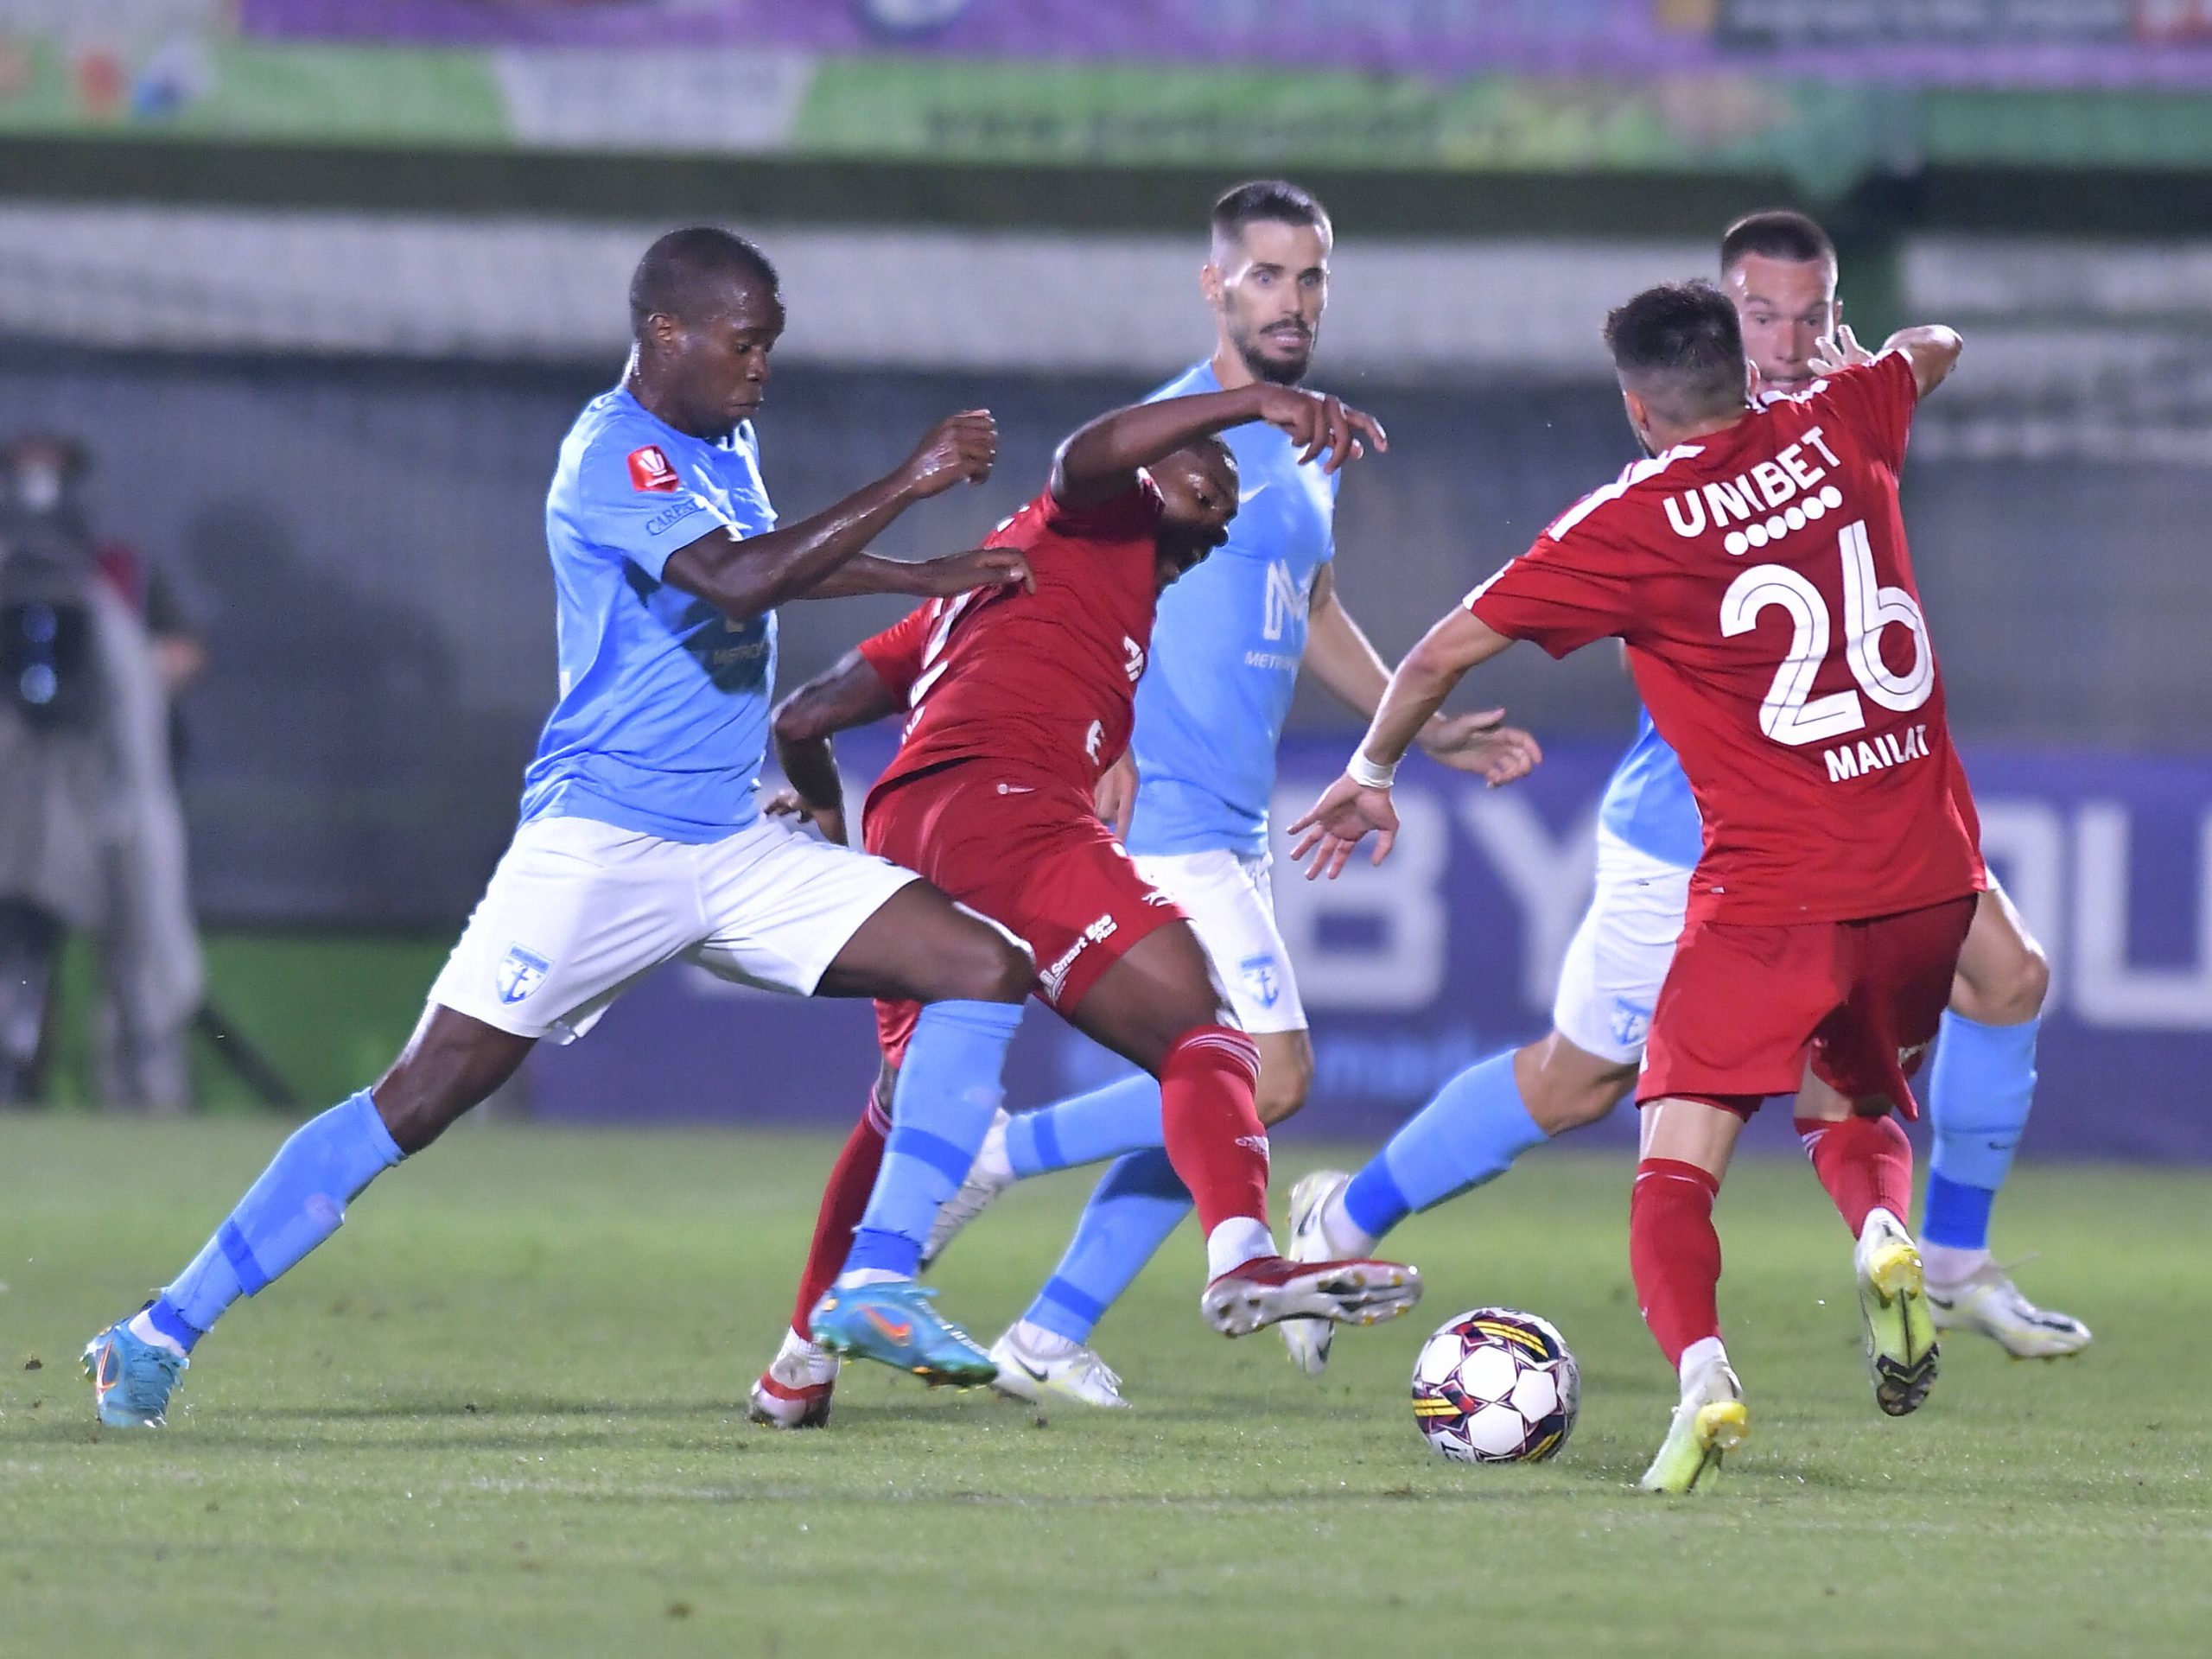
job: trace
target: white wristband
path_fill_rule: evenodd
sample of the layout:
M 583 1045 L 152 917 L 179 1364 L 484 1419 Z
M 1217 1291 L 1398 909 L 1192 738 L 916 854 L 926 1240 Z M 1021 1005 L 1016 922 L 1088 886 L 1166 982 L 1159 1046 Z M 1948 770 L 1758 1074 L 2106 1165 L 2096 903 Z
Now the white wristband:
M 1392 787 L 1397 768 L 1395 765 L 1385 766 L 1370 760 L 1363 748 L 1356 750 L 1345 766 L 1346 775 L 1363 788 L 1388 790 Z

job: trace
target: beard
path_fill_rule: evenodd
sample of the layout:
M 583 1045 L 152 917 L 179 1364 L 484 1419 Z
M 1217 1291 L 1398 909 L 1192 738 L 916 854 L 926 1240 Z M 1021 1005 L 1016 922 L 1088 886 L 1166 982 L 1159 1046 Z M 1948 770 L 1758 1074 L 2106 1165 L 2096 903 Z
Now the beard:
M 1294 386 L 1301 382 L 1309 370 L 1313 341 L 1311 334 L 1304 337 L 1305 350 L 1295 359 L 1280 360 L 1263 354 L 1262 337 L 1238 332 L 1232 335 L 1233 342 L 1246 367 L 1255 379 L 1277 385 Z

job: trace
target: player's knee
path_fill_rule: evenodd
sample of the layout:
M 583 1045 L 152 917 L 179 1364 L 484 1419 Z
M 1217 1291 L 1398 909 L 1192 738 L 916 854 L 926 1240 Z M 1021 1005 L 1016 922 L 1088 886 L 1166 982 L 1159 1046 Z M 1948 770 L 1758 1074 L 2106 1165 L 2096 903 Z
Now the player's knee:
M 2037 941 L 2023 937 L 2018 950 L 2007 953 L 1999 963 L 1984 966 L 1972 976 L 1961 974 L 1955 987 L 1953 1007 L 1964 1016 L 1987 1026 L 2019 1025 L 2039 1015 L 2049 992 L 2050 972 L 2048 958 Z
M 1255 1090 L 1255 1108 L 1263 1124 L 1272 1126 L 1288 1119 L 1300 1109 L 1308 1097 L 1313 1077 L 1313 1063 L 1310 1047 L 1302 1046 L 1277 1052 L 1263 1047 L 1262 1066 Z
M 1027 950 L 1009 935 L 988 923 L 975 921 L 962 928 L 958 944 L 942 953 L 938 963 L 940 984 L 935 999 L 1006 1002 L 1020 1002 L 1027 996 L 1035 980 L 1035 968 Z

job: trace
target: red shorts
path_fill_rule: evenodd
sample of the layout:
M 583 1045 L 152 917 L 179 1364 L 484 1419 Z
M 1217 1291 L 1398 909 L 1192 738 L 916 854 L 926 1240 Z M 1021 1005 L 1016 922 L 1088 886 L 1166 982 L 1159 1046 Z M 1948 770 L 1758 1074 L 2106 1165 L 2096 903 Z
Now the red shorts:
M 1004 926 L 1027 944 L 1039 968 L 1040 999 L 1064 1015 L 1072 1011 L 1103 973 L 1141 939 L 1186 914 L 1143 878 L 1112 833 L 1096 817 L 1089 792 L 980 760 L 962 763 L 900 783 L 869 800 L 864 830 L 866 849 L 918 873 L 957 900 Z M 918 1003 L 879 1001 L 876 1011 L 884 1058 L 898 1065 L 918 1011 Z
M 1798 1090 L 1809 1058 L 1814 1073 L 1848 1098 L 1887 1097 L 1910 1119 L 1918 1109 L 1907 1081 L 1937 1030 L 1976 900 L 1971 894 L 1934 906 L 1867 920 L 1775 925 L 1693 921 L 1681 937 L 1654 1010 L 1637 1094 L 1638 1103 L 1669 1096 L 1764 1097 Z

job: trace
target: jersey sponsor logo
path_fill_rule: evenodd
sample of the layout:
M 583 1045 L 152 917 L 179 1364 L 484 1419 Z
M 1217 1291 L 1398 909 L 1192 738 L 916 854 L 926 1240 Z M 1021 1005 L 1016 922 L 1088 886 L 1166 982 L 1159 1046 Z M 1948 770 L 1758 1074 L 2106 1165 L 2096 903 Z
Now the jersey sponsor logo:
M 673 493 L 681 487 L 681 480 L 663 450 L 658 445 L 645 445 L 630 452 L 626 460 L 633 489 L 641 492 Z
M 1074 964 L 1085 950 L 1110 938 L 1118 929 L 1118 924 L 1109 912 L 1102 915 L 1088 925 L 1063 954 L 1039 975 L 1048 999 L 1056 1001 Z
M 1809 445 L 1832 467 L 1841 463 L 1824 441 L 1821 427 L 1812 427 L 1802 439 L 1728 480 L 1713 480 L 1698 488 L 1665 495 L 1662 504 L 1669 524 L 1678 536 L 1692 539 L 1709 531 L 1728 530 L 1723 546 L 1732 556 L 1764 546 L 1842 506 L 1842 496 L 1833 484 L 1816 489 L 1829 473 L 1805 452 Z
M 503 958 L 494 982 L 502 1003 L 514 1004 L 525 999 L 543 984 L 550 973 L 550 964 L 545 958 L 518 944 L 510 947 Z
M 672 504 L 654 515 L 645 525 L 646 535 L 657 535 L 679 523 L 687 518 L 708 510 L 703 504 L 695 499 L 687 499 Z M 641 485 L 640 489 L 653 487 Z
M 1246 957 L 1239 964 L 1240 976 L 1247 989 L 1262 1007 L 1273 1009 L 1280 1000 L 1282 990 L 1280 966 L 1277 957 L 1271 951 Z
M 1840 745 L 1822 752 L 1829 781 L 1843 781 L 1929 756 L 1926 724 L 1916 724 L 1902 732 L 1883 732 L 1872 739 Z
M 1310 600 L 1308 589 L 1296 580 L 1287 560 L 1274 560 L 1267 567 L 1263 603 L 1262 637 L 1269 641 L 1283 640 L 1294 621 L 1303 626 L 1308 615 Z

